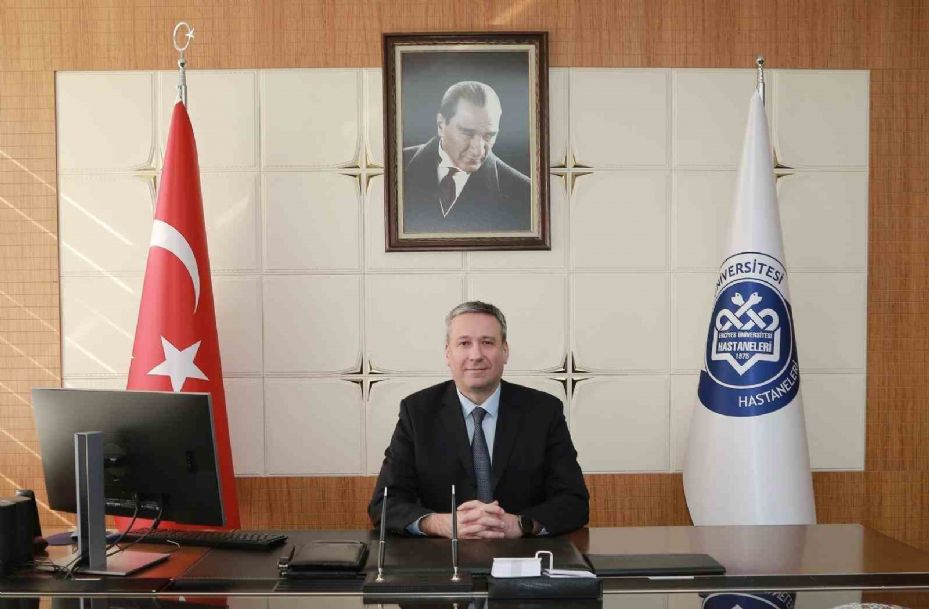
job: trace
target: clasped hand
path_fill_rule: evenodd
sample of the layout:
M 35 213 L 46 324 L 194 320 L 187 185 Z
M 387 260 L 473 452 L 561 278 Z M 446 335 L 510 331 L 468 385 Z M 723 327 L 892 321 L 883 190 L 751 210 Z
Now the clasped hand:
M 478 500 L 473 500 L 462 504 L 457 509 L 458 535 L 460 539 L 513 538 L 522 536 L 517 516 L 506 513 L 496 500 L 490 503 L 484 503 Z M 440 514 L 436 513 L 425 517 L 420 525 L 423 532 L 431 535 L 452 538 L 452 514 Z

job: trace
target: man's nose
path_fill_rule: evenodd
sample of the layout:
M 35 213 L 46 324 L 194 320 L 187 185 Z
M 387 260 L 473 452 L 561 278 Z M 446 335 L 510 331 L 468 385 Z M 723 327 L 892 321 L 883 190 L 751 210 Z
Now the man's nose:
M 469 350 L 468 355 L 469 359 L 474 360 L 479 360 L 483 358 L 483 352 L 482 348 L 480 344 L 473 344 Z

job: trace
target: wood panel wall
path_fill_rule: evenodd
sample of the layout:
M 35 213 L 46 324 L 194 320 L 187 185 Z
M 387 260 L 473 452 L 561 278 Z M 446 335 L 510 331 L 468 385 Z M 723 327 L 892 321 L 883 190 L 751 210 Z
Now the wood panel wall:
M 184 19 L 196 26 L 196 37 L 188 56 L 191 69 L 231 68 L 380 66 L 380 33 L 390 31 L 548 30 L 551 66 L 638 67 L 752 67 L 756 53 L 765 53 L 769 68 L 871 69 L 867 436 L 866 472 L 814 475 L 819 522 L 859 522 L 929 550 L 929 399 L 926 394 L 929 359 L 929 201 L 929 3 L 918 0 L 378 0 L 244 0 L 189 2 L 178 0 L 3 0 L 0 4 L 0 497 L 23 485 L 45 494 L 28 392 L 34 387 L 60 385 L 60 356 L 54 83 L 55 70 L 173 69 L 177 58 L 169 39 L 175 22 Z M 366 525 L 365 509 L 373 478 L 242 478 L 238 482 L 245 527 L 357 527 Z M 587 479 L 593 495 L 591 525 L 688 524 L 679 474 L 591 475 Z M 71 517 L 42 511 L 45 525 L 61 525 Z

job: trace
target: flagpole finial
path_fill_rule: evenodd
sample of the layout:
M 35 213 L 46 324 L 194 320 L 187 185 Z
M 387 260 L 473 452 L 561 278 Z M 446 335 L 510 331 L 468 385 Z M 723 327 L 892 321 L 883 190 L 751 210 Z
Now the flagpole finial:
M 765 103 L 765 84 L 764 75 L 765 57 L 762 55 L 758 55 L 755 60 L 757 68 L 757 88 L 763 104 Z
M 179 55 L 178 63 L 179 75 L 177 101 L 181 101 L 186 107 L 187 103 L 186 68 L 186 60 L 185 53 L 191 41 L 194 37 L 194 29 L 184 21 L 179 21 L 173 29 L 172 40 L 173 44 Z M 178 34 L 181 28 L 185 28 L 183 39 L 181 43 L 178 42 Z

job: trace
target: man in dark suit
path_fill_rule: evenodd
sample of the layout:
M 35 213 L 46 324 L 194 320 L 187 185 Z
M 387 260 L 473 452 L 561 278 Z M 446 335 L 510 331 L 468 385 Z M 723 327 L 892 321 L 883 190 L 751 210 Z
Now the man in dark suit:
M 424 144 L 403 149 L 402 204 L 402 228 L 404 233 L 442 233 L 480 231 L 508 232 L 532 230 L 531 211 L 531 183 L 528 177 L 510 166 L 493 154 L 492 149 L 497 137 L 502 110 L 498 96 L 490 86 L 476 81 L 463 81 L 453 85 L 445 92 L 437 117 L 437 135 Z
M 384 486 L 388 487 L 387 526 L 390 531 L 451 537 L 450 486 L 456 485 L 458 529 L 461 538 L 492 538 L 565 533 L 588 523 L 589 497 L 559 400 L 548 394 L 500 380 L 508 357 L 505 317 L 495 306 L 480 302 L 467 302 L 453 309 L 447 317 L 446 360 L 454 379 L 415 393 L 401 401 L 399 419 L 385 456 L 369 508 L 370 519 L 379 527 Z

